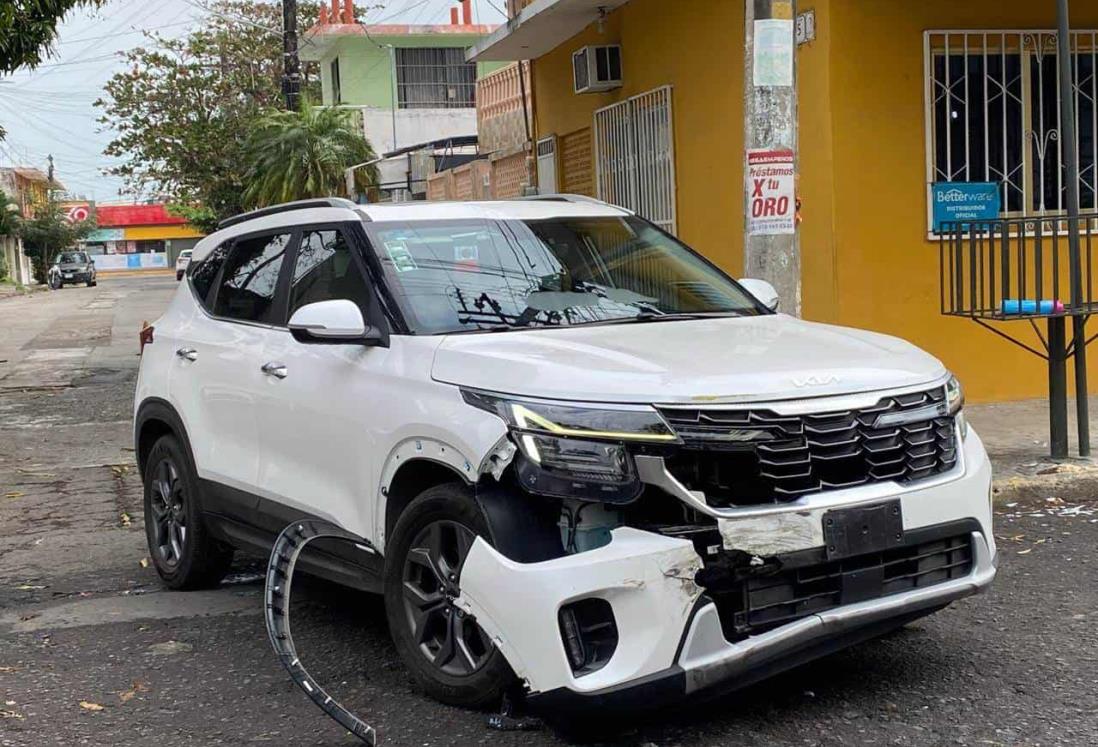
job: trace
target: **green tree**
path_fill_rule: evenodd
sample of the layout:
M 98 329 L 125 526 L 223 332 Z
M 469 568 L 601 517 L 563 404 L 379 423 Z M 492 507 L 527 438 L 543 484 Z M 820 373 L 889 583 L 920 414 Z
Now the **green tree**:
M 50 46 L 56 37 L 57 25 L 66 13 L 77 7 L 97 7 L 103 4 L 103 0 L 8 0 L 0 4 L 0 73 L 10 73 L 24 66 L 35 67 L 50 53 Z
M 270 111 L 257 123 L 248 140 L 246 150 L 247 173 L 244 200 L 249 207 L 259 207 L 299 199 L 346 194 L 344 170 L 348 167 L 373 160 L 376 156 L 350 111 L 328 107 L 307 107 L 300 111 Z M 356 192 L 364 192 L 378 182 L 376 166 L 356 170 Z
M 280 6 L 276 3 L 224 0 L 214 3 L 202 26 L 181 39 L 150 34 L 146 45 L 127 52 L 127 69 L 110 78 L 98 103 L 102 113 L 99 122 L 116 133 L 104 153 L 123 160 L 111 173 L 124 178 L 131 190 L 153 192 L 176 206 L 177 214 L 196 220 L 199 228 L 241 211 L 245 181 L 244 150 L 249 132 L 261 113 L 281 102 L 282 51 Z M 317 4 L 300 3 L 299 28 L 307 28 L 316 20 Z M 317 86 L 306 65 L 306 95 Z
M 79 222 L 70 222 L 58 202 L 51 197 L 47 202 L 36 207 L 33 217 L 22 221 L 18 231 L 23 241 L 24 253 L 32 259 L 35 278 L 42 283 L 46 283 L 48 269 L 57 253 L 63 250 L 75 247 L 78 241 L 86 237 L 96 226 L 95 218 Z

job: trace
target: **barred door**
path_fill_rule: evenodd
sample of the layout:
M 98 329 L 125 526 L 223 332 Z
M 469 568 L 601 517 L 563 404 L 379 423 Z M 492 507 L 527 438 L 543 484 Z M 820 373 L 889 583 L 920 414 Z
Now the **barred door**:
M 597 194 L 599 199 L 630 209 L 671 233 L 676 232 L 676 202 L 671 87 L 665 86 L 638 95 L 616 104 L 597 110 L 594 115 L 594 136 Z

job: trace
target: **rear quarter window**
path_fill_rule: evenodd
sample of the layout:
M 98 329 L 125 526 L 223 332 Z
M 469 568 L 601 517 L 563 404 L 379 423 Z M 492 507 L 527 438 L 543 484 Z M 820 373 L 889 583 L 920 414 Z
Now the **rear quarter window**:
M 191 282 L 196 296 L 202 305 L 208 310 L 212 311 L 212 292 L 215 281 L 229 251 L 231 242 L 227 241 L 216 247 L 199 263 L 191 265 Z

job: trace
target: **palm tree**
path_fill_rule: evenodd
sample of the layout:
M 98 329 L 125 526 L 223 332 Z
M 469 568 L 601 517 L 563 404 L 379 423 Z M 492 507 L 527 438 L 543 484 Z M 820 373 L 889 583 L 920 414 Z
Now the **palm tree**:
M 344 170 L 350 166 L 369 161 L 376 157 L 371 146 L 353 120 L 351 111 L 328 107 L 306 107 L 301 111 L 272 111 L 262 116 L 249 137 L 246 148 L 248 167 L 244 200 L 249 206 L 259 207 L 300 199 L 346 194 Z M 378 181 L 376 166 L 356 170 L 356 192 L 364 192 Z

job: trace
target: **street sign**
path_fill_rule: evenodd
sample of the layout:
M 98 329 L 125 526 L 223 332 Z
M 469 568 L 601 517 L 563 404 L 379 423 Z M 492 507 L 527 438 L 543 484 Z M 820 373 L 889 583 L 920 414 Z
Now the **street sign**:
M 942 222 L 951 221 L 957 222 L 993 220 L 999 217 L 1001 209 L 999 184 L 992 182 L 937 182 L 932 185 L 933 222 L 933 231 L 940 232 Z

